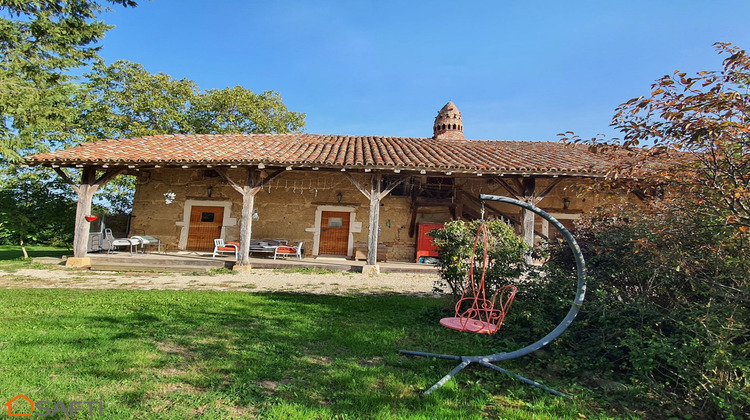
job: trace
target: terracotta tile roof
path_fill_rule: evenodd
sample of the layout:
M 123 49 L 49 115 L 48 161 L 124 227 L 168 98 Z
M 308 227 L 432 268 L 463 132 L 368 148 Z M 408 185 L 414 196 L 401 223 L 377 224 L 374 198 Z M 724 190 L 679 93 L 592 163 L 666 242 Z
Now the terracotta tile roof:
M 567 174 L 603 175 L 611 169 L 611 162 L 605 156 L 592 153 L 585 146 L 546 142 L 467 140 L 438 140 L 430 138 L 319 135 L 300 133 L 279 134 L 179 135 L 163 135 L 91 142 L 68 149 L 25 157 L 28 165 L 63 166 L 108 164 L 113 165 L 238 165 L 262 163 L 267 166 L 317 167 L 325 168 L 361 168 L 493 173 Z

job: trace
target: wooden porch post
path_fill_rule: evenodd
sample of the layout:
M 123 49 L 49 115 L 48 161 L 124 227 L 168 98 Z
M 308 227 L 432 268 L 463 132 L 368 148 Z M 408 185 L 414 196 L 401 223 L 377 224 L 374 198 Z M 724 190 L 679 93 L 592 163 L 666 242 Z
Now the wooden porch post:
M 553 189 L 561 180 L 556 178 L 542 193 L 537 193 L 536 186 L 536 178 L 533 177 L 523 178 L 523 183 L 516 178 L 513 179 L 515 188 L 500 178 L 495 178 L 501 186 L 505 189 L 515 198 L 537 206 Z M 535 224 L 535 214 L 529 210 L 523 208 L 522 213 L 522 231 L 525 243 L 532 247 L 534 246 Z M 526 259 L 530 262 L 530 258 Z
M 279 170 L 268 176 L 265 171 L 260 171 L 252 167 L 247 167 L 245 180 L 242 186 L 229 178 L 224 168 L 216 168 L 217 173 L 233 187 L 242 197 L 241 223 L 240 226 L 240 241 L 239 256 L 235 266 L 250 267 L 250 259 L 249 254 L 252 235 L 252 216 L 254 207 L 255 197 L 263 187 L 265 183 L 276 177 L 284 171 Z
M 82 258 L 86 256 L 87 252 L 88 239 L 90 231 L 90 223 L 85 220 L 85 216 L 91 214 L 92 201 L 96 188 L 92 187 L 95 181 L 96 170 L 92 167 L 87 167 L 83 169 L 81 177 L 81 184 L 78 188 L 78 196 L 75 221 L 75 229 L 73 245 L 74 257 L 78 258 Z
M 407 179 L 409 176 L 403 176 L 381 192 L 382 184 L 382 174 L 378 172 L 374 172 L 371 176 L 371 185 L 369 191 L 364 188 L 353 176 L 345 172 L 344 174 L 352 183 L 370 202 L 368 238 L 368 254 L 366 262 L 368 266 L 377 266 L 377 254 L 379 234 L 379 223 L 380 201 L 384 198 L 395 188 Z M 380 269 L 375 269 L 376 274 Z
M 60 168 L 53 168 L 57 173 L 65 182 L 69 184 L 78 195 L 75 220 L 75 226 L 73 248 L 74 253 L 73 257 L 79 259 L 85 258 L 87 253 L 88 239 L 90 228 L 90 224 L 84 217 L 91 214 L 92 200 L 93 196 L 99 189 L 124 171 L 124 168 L 109 170 L 105 171 L 99 178 L 96 178 L 97 168 L 92 166 L 88 166 L 82 169 L 80 186 L 76 185 Z M 89 265 L 82 261 L 79 264 L 75 261 L 69 261 L 70 265 Z
M 535 215 L 533 212 L 527 209 L 523 209 L 523 220 L 522 227 L 523 225 L 524 242 L 528 245 L 532 247 L 534 246 L 534 237 Z M 532 177 L 533 178 L 525 178 L 523 182 L 523 201 L 535 205 L 536 183 L 536 179 Z
M 259 182 L 260 177 L 257 170 L 253 168 L 248 168 L 246 178 L 245 184 L 242 188 L 242 204 L 241 217 L 239 257 L 236 263 L 241 266 L 246 266 L 250 264 L 249 252 L 252 235 L 252 215 L 254 207 L 255 197 L 260 189 Z
M 371 187 L 369 196 L 370 200 L 369 217 L 368 246 L 368 255 L 366 261 L 367 265 L 377 265 L 377 257 L 379 229 L 379 222 L 380 202 L 381 198 L 380 191 L 380 186 L 382 178 L 382 175 L 378 173 L 373 173 L 371 179 Z

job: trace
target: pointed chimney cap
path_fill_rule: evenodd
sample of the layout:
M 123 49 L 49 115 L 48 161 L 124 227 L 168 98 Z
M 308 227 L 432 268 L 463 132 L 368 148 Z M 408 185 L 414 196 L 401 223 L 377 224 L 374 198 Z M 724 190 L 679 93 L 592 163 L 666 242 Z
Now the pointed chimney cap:
M 433 128 L 434 138 L 437 139 L 464 140 L 462 117 L 460 112 L 456 106 L 451 100 L 438 112 Z

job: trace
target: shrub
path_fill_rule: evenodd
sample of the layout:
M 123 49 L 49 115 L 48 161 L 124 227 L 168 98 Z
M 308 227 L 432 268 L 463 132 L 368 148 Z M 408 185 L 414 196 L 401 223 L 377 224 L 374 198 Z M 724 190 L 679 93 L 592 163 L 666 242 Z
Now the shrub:
M 428 233 L 439 250 L 437 267 L 441 278 L 435 285 L 435 291 L 443 293 L 450 292 L 456 301 L 462 294 L 467 281 L 472 253 L 476 254 L 474 274 L 477 281 L 481 275 L 484 246 L 482 238 L 477 236 L 482 221 L 467 222 L 458 220 L 446 223 L 444 229 L 436 229 Z M 516 233 L 504 221 L 494 220 L 484 222 L 487 227 L 488 255 L 489 259 L 485 278 L 487 295 L 491 297 L 498 288 L 512 283 L 530 270 L 523 258 L 532 251 Z
M 561 343 L 582 362 L 572 370 L 592 369 L 611 371 L 643 391 L 657 396 L 662 404 L 672 406 L 675 415 L 689 413 L 709 418 L 744 418 L 750 416 L 750 362 L 750 316 L 749 311 L 750 265 L 743 232 L 684 200 L 659 200 L 645 208 L 619 207 L 600 211 L 584 219 L 575 234 L 586 255 L 590 278 L 587 299 L 577 320 Z M 553 248 L 546 281 L 528 292 L 546 303 L 551 299 L 547 293 L 550 284 L 568 284 L 572 258 L 566 246 Z

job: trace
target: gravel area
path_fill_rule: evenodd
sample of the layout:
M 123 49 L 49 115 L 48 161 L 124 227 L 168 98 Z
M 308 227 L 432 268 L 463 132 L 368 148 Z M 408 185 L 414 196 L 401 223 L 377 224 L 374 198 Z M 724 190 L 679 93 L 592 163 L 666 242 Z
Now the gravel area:
M 96 272 L 52 267 L 48 269 L 21 269 L 11 273 L 0 273 L 0 288 L 66 288 L 89 289 L 190 290 L 206 290 L 260 292 L 282 292 L 341 295 L 394 293 L 427 296 L 435 296 L 432 290 L 434 282 L 439 277 L 435 274 L 389 273 L 372 276 L 355 273 L 341 273 L 313 274 L 265 269 L 258 269 L 230 274 L 203 275 L 155 273 L 122 273 Z

